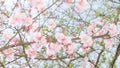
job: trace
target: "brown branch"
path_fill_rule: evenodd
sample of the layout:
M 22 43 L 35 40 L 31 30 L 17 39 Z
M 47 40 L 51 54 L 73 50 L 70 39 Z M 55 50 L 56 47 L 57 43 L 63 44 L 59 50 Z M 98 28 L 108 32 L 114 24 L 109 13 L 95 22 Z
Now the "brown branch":
M 25 45 L 29 45 L 35 43 L 33 42 L 23 42 L 25 43 L 21 42 L 15 46 L 17 47 L 18 46 Z M 0 47 L 0 51 L 2 51 L 9 48 L 16 47 L 12 45 L 7 45 L 9 46 L 5 46 L 1 48 Z M 73 41 L 77 40 L 80 40 L 80 38 L 78 37 L 74 38 L 70 39 Z M 107 35 L 102 35 L 100 36 L 95 36 L 92 38 L 99 38 Z
M 21 58 L 22 57 L 19 57 L 5 64 L 6 65 L 11 63 Z
M 4 64 L 1 62 L 0 63 L 1 67 L 5 68 Z
M 96 36 L 91 37 L 94 38 L 92 39 L 103 37 L 108 36 L 110 35 L 105 34 L 104 35 Z M 78 40 L 80 40 L 80 38 L 78 37 L 70 39 L 73 41 Z
M 115 55 L 111 63 L 111 67 L 109 68 L 114 68 L 115 63 L 117 59 L 120 54 L 120 44 L 119 44 L 116 51 Z
M 24 58 L 25 58 L 27 63 L 29 67 L 30 68 L 32 68 L 29 62 L 27 55 L 25 51 L 25 47 L 26 46 L 22 45 L 23 49 L 23 52 L 25 56 Z M 20 42 L 23 43 L 23 41 L 21 36 L 20 31 L 19 31 L 15 28 L 17 31 L 20 38 Z
M 48 7 L 42 11 L 37 15 L 32 19 L 34 19 L 38 17 L 39 15 L 43 13 L 50 8 L 60 0 L 57 0 Z
M 33 42 L 29 42 L 21 43 L 21 42 L 15 46 L 11 45 L 5 46 L 1 48 L 0 47 L 0 52 L 9 48 L 11 48 L 23 45 L 26 46 L 24 45 L 29 45 L 35 43 Z
M 64 56 L 62 57 L 58 57 L 54 59 L 47 58 L 43 58 L 37 57 L 33 59 L 42 60 L 55 60 L 66 59 L 70 57 Z M 15 56 L 24 57 L 25 57 L 25 55 L 21 55 L 15 54 Z M 30 57 L 27 58 L 32 59 Z
M 110 68 L 113 68 L 116 61 L 120 53 L 120 42 L 119 44 L 116 51 L 115 56 L 112 61 L 110 65 Z M 116 9 L 117 13 L 114 19 L 114 23 L 116 23 L 116 25 L 119 20 L 120 8 L 120 4 Z
M 97 67 L 101 56 L 104 51 L 105 50 L 101 50 L 101 51 L 98 56 L 95 66 L 95 68 L 99 68 Z

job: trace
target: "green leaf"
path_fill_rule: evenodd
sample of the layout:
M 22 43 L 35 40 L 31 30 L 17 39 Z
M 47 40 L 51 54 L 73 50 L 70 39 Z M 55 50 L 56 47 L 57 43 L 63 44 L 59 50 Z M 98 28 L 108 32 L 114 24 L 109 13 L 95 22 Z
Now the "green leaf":
M 71 62 L 67 68 L 73 68 L 73 64 Z
M 73 16 L 72 15 L 72 20 L 76 20 L 77 19 Z
M 66 11 L 66 14 L 70 14 L 70 12 L 68 11 Z
M 12 68 L 15 68 L 13 65 Z
M 47 27 L 43 27 L 42 30 L 45 31 L 49 31 Z
M 44 63 L 44 67 L 42 68 L 49 68 L 48 65 L 48 63 Z
M 28 45 L 23 46 L 27 49 L 28 47 Z

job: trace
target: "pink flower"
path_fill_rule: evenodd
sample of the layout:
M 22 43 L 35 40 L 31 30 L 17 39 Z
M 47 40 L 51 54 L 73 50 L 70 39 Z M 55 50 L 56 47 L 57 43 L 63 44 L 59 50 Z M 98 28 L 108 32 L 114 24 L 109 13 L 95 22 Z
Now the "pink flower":
M 38 30 L 39 24 L 40 23 L 33 23 L 31 24 L 26 26 L 26 31 L 30 31 L 34 32 Z
M 36 31 L 39 25 L 39 23 L 33 23 L 31 26 L 31 31 Z
M 92 22 L 90 22 L 90 24 L 87 29 L 87 34 L 90 35 L 90 36 L 94 34 L 94 30 L 96 27 L 96 23 Z
M 0 57 L 3 57 L 4 56 L 2 52 L 0 52 Z
M 107 34 L 107 31 L 102 28 L 103 29 L 96 31 L 98 32 L 94 34 L 97 36 L 103 35 Z
M 40 32 L 36 31 L 33 35 L 34 36 L 33 40 L 36 42 L 37 42 L 41 41 L 43 37 L 42 36 L 42 31 L 38 31 Z
M 88 7 L 89 3 L 88 4 L 87 0 L 80 0 L 80 2 L 79 3 L 75 5 L 74 9 L 78 12 L 82 12 Z
M 27 26 L 31 25 L 33 21 L 31 17 L 26 17 L 24 22 L 23 25 Z
M 79 4 L 81 5 L 79 6 L 85 7 L 89 5 L 90 4 L 86 1 L 88 0 L 80 0 Z
M 13 53 L 15 51 L 11 48 L 7 49 L 4 51 L 4 54 L 8 55 Z
M 86 34 L 82 34 L 84 35 L 80 35 L 81 43 L 83 43 L 83 47 L 82 48 L 83 52 L 87 52 L 89 49 L 89 48 L 93 43 L 92 37 Z
M 37 54 L 37 51 L 32 48 L 31 48 L 26 51 L 28 52 L 26 52 L 29 58 L 35 58 Z
M 3 51 L 7 59 L 10 60 L 14 57 L 14 52 L 13 48 L 8 48 L 10 49 L 7 49 Z
M 107 34 L 108 30 L 108 25 L 104 25 L 101 30 L 100 28 L 95 34 L 95 36 L 98 36 Z
M 15 26 L 19 26 L 23 25 L 23 22 L 25 22 L 26 15 L 23 13 L 18 13 L 16 14 L 10 18 L 10 25 Z
M 47 45 L 47 41 L 43 36 L 39 41 L 41 44 L 42 45 Z
M 50 57 L 53 58 L 54 55 L 54 59 L 57 52 L 59 52 L 62 46 L 62 44 L 58 43 L 48 43 L 47 50 L 47 52 L 46 52 L 49 58 Z M 52 56 L 53 57 L 51 57 L 51 56 Z
M 27 37 L 29 42 L 34 42 L 38 43 L 38 42 L 42 45 L 46 45 L 47 44 L 47 40 L 45 38 L 42 33 L 42 31 L 37 31 L 35 32 L 33 34 L 33 32 Z
M 58 42 L 64 44 L 65 45 L 72 42 L 70 38 L 66 37 L 63 33 L 57 33 L 55 36 Z
M 44 6 L 43 2 L 44 4 L 44 0 L 28 0 L 29 5 L 33 7 L 38 8 L 40 11 L 43 10 L 43 4 Z
M 62 0 L 65 2 L 70 3 L 74 2 L 71 0 Z
M 101 19 L 97 21 L 97 24 L 102 25 L 104 24 L 104 21 Z
M 118 29 L 117 31 L 117 26 L 114 24 L 110 24 L 109 28 L 108 26 L 109 35 L 112 37 L 116 37 L 119 33 Z
M 105 26 L 103 26 L 103 30 L 104 30 L 104 32 L 106 32 L 106 33 L 108 32 L 110 32 L 108 33 L 110 35 L 110 37 L 116 37 L 119 34 L 119 32 L 116 25 L 114 24 L 105 25 Z M 108 31 L 106 32 L 106 31 Z
M 69 43 L 66 47 L 66 52 L 68 53 L 70 57 L 74 57 L 75 51 L 76 51 L 76 47 L 75 44 L 71 43 L 70 45 Z
M 14 34 L 12 29 L 8 29 L 4 30 L 3 35 L 3 39 L 6 41 L 10 41 L 8 40 L 12 39 L 12 37 L 16 34 Z
M 15 47 L 19 42 L 19 39 L 15 38 L 14 37 L 11 41 Z
M 72 43 L 71 38 L 67 37 L 66 38 L 63 43 L 65 45 L 71 43 Z
M 54 45 L 55 47 L 55 44 L 51 43 L 49 43 L 47 47 L 47 52 L 46 52 L 48 56 L 55 56 L 56 53 Z
M 60 43 L 55 43 L 55 51 L 58 52 L 61 50 L 62 46 L 62 44 Z
M 109 48 L 112 47 L 112 46 L 114 43 L 112 39 L 104 39 L 105 47 L 105 48 Z
M 29 26 L 32 22 L 32 18 L 30 17 L 28 17 L 24 14 L 26 13 L 18 13 L 16 14 L 10 18 L 10 25 L 15 26 L 23 26 L 21 25 Z
M 52 30 L 56 27 L 56 23 L 52 20 L 49 20 L 49 29 Z
M 58 42 L 63 43 L 65 42 L 63 41 L 65 41 L 67 37 L 62 33 L 57 33 L 55 36 Z
M 93 43 L 92 37 L 86 34 L 82 34 L 81 36 L 80 34 L 81 43 L 88 45 L 86 46 L 91 46 Z
M 84 68 L 86 68 L 88 60 L 88 58 L 86 56 L 83 60 L 82 64 Z
M 86 44 L 83 44 L 82 48 L 83 52 L 86 52 L 84 53 L 88 52 L 90 46 Z
M 34 43 L 33 45 L 32 43 L 32 48 L 37 51 L 39 51 L 41 47 L 42 46 L 36 43 Z
M 74 10 L 78 12 L 82 12 L 79 4 L 75 4 Z
M 83 24 L 80 24 L 79 27 L 82 28 L 83 26 Z

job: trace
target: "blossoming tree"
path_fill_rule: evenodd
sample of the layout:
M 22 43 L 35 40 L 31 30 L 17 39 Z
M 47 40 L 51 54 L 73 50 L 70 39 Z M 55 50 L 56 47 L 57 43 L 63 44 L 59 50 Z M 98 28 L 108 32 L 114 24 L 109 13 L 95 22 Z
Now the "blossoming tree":
M 0 68 L 119 68 L 120 66 L 120 40 L 119 36 L 120 32 L 120 19 L 119 21 L 120 15 L 119 17 L 120 11 L 120 2 L 116 0 L 0 0 Z

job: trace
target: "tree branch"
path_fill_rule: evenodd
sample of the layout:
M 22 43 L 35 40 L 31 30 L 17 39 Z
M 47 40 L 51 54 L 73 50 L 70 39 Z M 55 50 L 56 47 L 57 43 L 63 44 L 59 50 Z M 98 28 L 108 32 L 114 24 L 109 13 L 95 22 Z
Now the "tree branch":
M 120 54 L 120 44 L 119 44 L 116 51 L 115 55 L 111 63 L 111 67 L 109 68 L 114 68 L 115 63 L 117 59 Z

